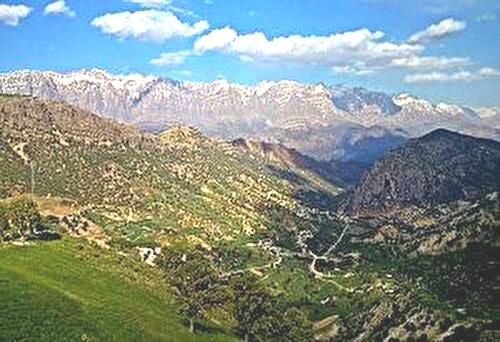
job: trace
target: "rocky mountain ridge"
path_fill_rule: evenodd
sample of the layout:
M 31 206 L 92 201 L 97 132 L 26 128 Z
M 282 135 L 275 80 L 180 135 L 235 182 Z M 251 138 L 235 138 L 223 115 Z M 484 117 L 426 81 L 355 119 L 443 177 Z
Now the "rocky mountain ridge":
M 353 159 L 345 150 L 355 147 L 355 137 L 351 132 L 356 131 L 361 140 L 374 138 L 373 127 L 383 130 L 383 138 L 391 138 L 398 135 L 409 137 L 419 136 L 439 127 L 443 127 L 478 136 L 499 139 L 498 115 L 491 115 L 492 109 L 475 109 L 445 104 L 434 104 L 407 94 L 391 95 L 359 88 L 351 88 L 321 84 L 311 85 L 292 81 L 262 82 L 254 86 L 239 85 L 220 80 L 211 83 L 181 82 L 159 77 L 134 74 L 130 75 L 114 75 L 102 70 L 93 69 L 65 73 L 26 70 L 0 74 L 0 93 L 32 95 L 43 98 L 62 100 L 95 113 L 130 123 L 150 131 L 160 131 L 169 126 L 181 124 L 198 127 L 203 133 L 226 139 L 247 138 L 272 142 L 280 142 L 318 159 Z M 336 136 L 346 136 L 342 140 Z M 389 144 L 393 148 L 399 144 Z
M 332 160 L 330 161 L 318 161 L 293 149 L 288 148 L 284 145 L 243 139 L 232 140 L 232 145 L 249 154 L 262 159 L 266 162 L 273 164 L 277 164 L 292 169 L 296 169 L 313 172 L 328 182 L 337 186 L 344 188 L 354 185 L 358 182 L 362 174 L 371 164 L 354 161 L 348 161 L 344 162 Z

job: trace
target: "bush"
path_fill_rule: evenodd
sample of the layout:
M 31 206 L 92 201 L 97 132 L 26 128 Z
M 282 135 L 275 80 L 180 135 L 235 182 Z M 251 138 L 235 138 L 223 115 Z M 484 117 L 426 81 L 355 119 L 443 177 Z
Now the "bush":
M 42 220 L 35 203 L 27 197 L 22 196 L 0 202 L 0 241 L 25 240 L 41 239 L 44 240 L 54 239 L 60 237 L 55 233 L 50 231 L 42 224 Z

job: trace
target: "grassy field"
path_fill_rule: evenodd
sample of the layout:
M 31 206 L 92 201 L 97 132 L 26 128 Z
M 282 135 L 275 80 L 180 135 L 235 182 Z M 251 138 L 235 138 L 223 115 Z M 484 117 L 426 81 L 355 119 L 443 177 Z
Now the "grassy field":
M 95 341 L 105 340 L 110 341 L 136 340 L 151 341 L 155 340 L 170 341 L 228 341 L 234 339 L 222 332 L 206 329 L 206 333 L 192 336 L 174 312 L 174 307 L 159 276 L 154 270 L 129 260 L 130 258 L 121 257 L 91 246 L 86 243 L 70 239 L 59 240 L 61 241 L 37 243 L 28 246 L 0 245 L 0 340 Z

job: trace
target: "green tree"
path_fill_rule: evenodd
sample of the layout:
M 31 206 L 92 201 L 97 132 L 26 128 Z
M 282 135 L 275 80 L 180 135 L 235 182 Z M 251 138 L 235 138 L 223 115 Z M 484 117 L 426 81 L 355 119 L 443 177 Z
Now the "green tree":
M 280 340 L 285 341 L 312 341 L 314 338 L 313 334 L 312 323 L 308 320 L 306 315 L 301 311 L 295 308 L 292 308 L 287 310 L 283 316 L 282 324 Z
M 180 312 L 188 319 L 190 332 L 195 333 L 195 320 L 204 318 L 207 310 L 224 303 L 227 297 L 224 285 L 221 283 L 219 275 L 209 260 L 198 254 L 194 254 L 181 258 L 186 260 L 182 261 L 177 260 L 173 263 L 169 263 L 169 273 L 167 277 L 172 286 L 175 288 L 181 303 L 180 308 Z
M 29 197 L 23 196 L 0 201 L 0 241 L 6 241 L 22 239 L 52 239 L 58 237 L 58 235 L 52 232 L 48 231 L 46 227 L 42 224 L 42 219 L 38 211 L 36 203 L 32 201 Z
M 235 280 L 232 284 L 234 299 L 234 317 L 237 322 L 236 328 L 239 334 L 244 337 L 244 341 L 254 340 L 269 339 L 273 336 L 279 336 L 279 328 L 275 320 L 278 315 L 278 303 L 273 296 L 268 293 L 265 288 L 258 285 L 253 278 L 244 276 Z
M 313 340 L 312 325 L 308 320 L 305 314 L 299 310 L 294 308 L 286 310 L 287 305 L 283 298 L 274 296 L 269 293 L 267 289 L 257 283 L 253 277 L 243 276 L 232 282 L 231 287 L 233 291 L 234 301 L 234 317 L 237 322 L 236 328 L 239 334 L 243 337 L 245 341 L 255 340 L 260 341 L 309 341 Z

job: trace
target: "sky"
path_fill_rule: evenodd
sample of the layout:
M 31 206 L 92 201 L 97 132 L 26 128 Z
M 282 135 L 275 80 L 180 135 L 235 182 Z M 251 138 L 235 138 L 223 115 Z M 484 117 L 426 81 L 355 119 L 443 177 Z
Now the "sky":
M 179 80 L 208 82 L 218 79 L 244 84 L 255 84 L 264 80 L 294 80 L 299 82 L 335 85 L 359 86 L 390 93 L 408 92 L 435 102 L 445 102 L 473 106 L 500 106 L 500 0 L 225 0 L 0 0 L 0 72 L 27 69 L 64 71 L 97 68 L 120 74 L 137 73 L 158 75 Z

